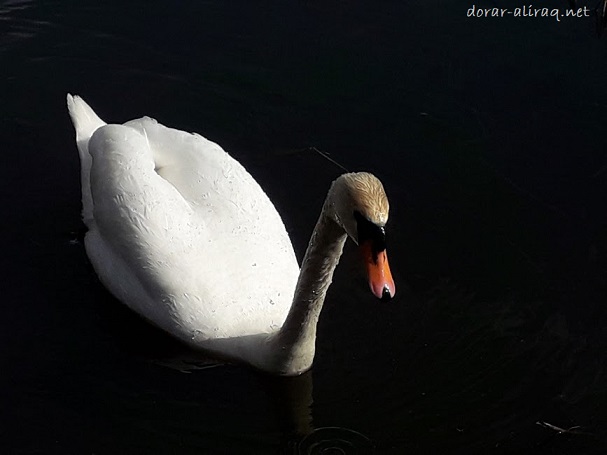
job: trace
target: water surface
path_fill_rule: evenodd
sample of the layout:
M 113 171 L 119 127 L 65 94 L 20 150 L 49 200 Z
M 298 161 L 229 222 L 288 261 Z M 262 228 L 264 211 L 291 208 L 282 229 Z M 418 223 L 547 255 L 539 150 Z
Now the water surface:
M 467 5 L 435 0 L 412 2 L 323 1 L 141 2 L 68 2 L 6 1 L 0 3 L 0 141 L 3 157 L 2 176 L 4 300 L 1 328 L 3 370 L 2 453 L 313 453 L 332 448 L 347 453 L 512 453 L 597 454 L 606 451 L 606 407 L 607 151 L 607 42 L 597 38 L 592 19 L 467 19 Z M 312 150 L 317 147 L 349 170 L 369 170 L 381 177 L 390 198 L 389 254 L 399 293 L 391 303 L 378 303 L 368 292 L 351 244 L 345 251 L 320 320 L 315 366 L 311 372 L 297 379 L 275 379 L 240 366 L 227 365 L 182 372 L 187 356 L 182 347 L 126 310 L 104 290 L 88 263 L 80 239 L 79 163 L 65 104 L 66 92 L 81 94 L 106 121 L 121 122 L 147 114 L 170 126 L 200 133 L 219 143 L 246 166 L 277 204 L 300 260 L 329 184 L 342 170 Z M 567 8 L 565 0 L 549 5 Z

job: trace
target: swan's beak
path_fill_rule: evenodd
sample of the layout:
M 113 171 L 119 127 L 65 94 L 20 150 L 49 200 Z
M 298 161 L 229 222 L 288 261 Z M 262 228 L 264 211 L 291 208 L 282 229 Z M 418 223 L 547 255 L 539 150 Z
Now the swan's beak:
M 395 286 L 389 266 L 387 255 L 385 249 L 377 253 L 374 252 L 372 241 L 368 240 L 361 243 L 359 247 L 364 259 L 369 281 L 370 288 L 374 295 L 378 298 L 385 301 L 389 300 L 395 296 Z

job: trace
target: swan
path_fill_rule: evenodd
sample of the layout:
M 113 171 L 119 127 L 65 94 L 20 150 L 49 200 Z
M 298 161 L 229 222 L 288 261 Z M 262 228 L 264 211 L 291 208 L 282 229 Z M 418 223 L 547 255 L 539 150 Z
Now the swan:
M 282 220 L 269 198 L 250 174 L 218 145 L 201 136 L 166 127 L 148 116 L 121 124 L 106 124 L 81 97 L 67 94 L 67 106 L 74 127 L 81 164 L 82 216 L 87 229 L 84 242 L 87 254 L 101 282 L 118 299 L 147 320 L 189 345 L 218 357 L 244 362 L 264 371 L 280 375 L 298 375 L 311 368 L 314 358 L 317 323 L 325 297 L 347 237 L 359 245 L 365 260 L 371 291 L 378 298 L 386 300 L 395 296 L 395 286 L 387 260 L 384 227 L 388 219 L 389 205 L 382 183 L 371 173 L 344 173 L 332 183 L 307 248 L 300 270 L 288 235 Z

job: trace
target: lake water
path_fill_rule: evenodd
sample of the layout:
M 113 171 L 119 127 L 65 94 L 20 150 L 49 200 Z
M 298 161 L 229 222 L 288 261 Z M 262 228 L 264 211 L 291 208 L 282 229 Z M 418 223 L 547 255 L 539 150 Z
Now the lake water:
M 0 120 L 3 274 L 0 452 L 8 454 L 234 454 L 310 453 L 447 454 L 599 454 L 607 452 L 607 41 L 597 37 L 594 18 L 540 17 L 466 18 L 473 2 L 419 1 L 190 1 L 172 2 L 0 1 Z M 321 315 L 314 369 L 300 378 L 273 378 L 242 366 L 195 362 L 179 344 L 132 314 L 106 292 L 90 267 L 81 242 L 79 163 L 65 103 L 66 92 L 82 95 L 106 121 L 121 122 L 147 114 L 170 126 L 200 133 L 220 144 L 247 167 L 278 206 L 300 260 L 328 187 L 342 169 L 314 150 L 321 151 L 349 170 L 370 170 L 383 179 L 391 204 L 387 246 L 399 294 L 389 303 L 378 302 L 369 292 L 351 244 L 346 250 Z M 489 1 L 476 6 L 516 8 L 526 4 Z M 565 11 L 570 2 L 553 0 L 542 5 Z

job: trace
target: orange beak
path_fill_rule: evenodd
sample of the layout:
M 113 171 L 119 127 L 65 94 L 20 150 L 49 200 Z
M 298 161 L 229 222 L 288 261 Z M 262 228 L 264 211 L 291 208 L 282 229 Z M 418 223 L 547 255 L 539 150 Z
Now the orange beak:
M 387 255 L 385 250 L 375 254 L 372 247 L 372 241 L 368 240 L 360 244 L 360 249 L 364 259 L 369 281 L 369 285 L 371 290 L 376 297 L 384 300 L 388 300 L 394 297 L 395 293 L 395 286 L 389 266 Z

